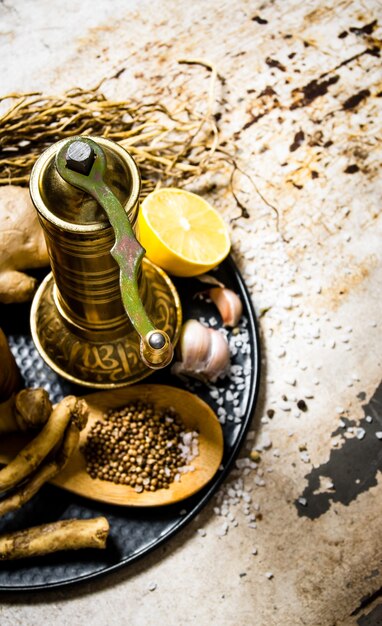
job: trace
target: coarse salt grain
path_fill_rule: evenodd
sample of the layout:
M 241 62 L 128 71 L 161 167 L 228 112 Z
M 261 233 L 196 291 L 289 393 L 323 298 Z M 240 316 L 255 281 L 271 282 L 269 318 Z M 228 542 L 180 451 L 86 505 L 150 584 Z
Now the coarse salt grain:
M 229 525 L 226 521 L 217 531 L 217 535 L 223 537 L 221 536 L 225 536 L 228 532 L 229 528 Z
M 307 389 L 303 389 L 301 392 L 304 397 L 308 399 L 310 399 L 314 398 L 314 394 L 312 390 Z
M 356 435 L 357 439 L 361 440 L 365 437 L 366 433 L 366 431 L 362 428 L 361 427 L 356 429 Z
M 258 443 L 255 448 L 256 450 L 260 452 L 263 450 L 269 449 L 272 445 L 272 442 L 268 433 L 266 432 L 265 432 L 261 434 L 260 439 Z

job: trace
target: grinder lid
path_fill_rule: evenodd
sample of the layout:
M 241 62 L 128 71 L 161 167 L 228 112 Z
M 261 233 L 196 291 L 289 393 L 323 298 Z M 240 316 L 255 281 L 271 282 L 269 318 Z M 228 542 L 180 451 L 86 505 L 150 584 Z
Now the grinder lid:
M 63 229 L 87 232 L 111 227 L 105 212 L 95 199 L 88 193 L 77 188 L 65 181 L 58 173 L 55 163 L 55 156 L 68 140 L 63 139 L 50 147 L 37 159 L 32 171 L 30 181 L 30 191 L 32 200 L 41 216 Z M 124 208 L 131 224 L 134 225 L 137 217 L 140 188 L 140 178 L 139 171 L 131 155 L 119 145 L 102 137 L 88 137 L 101 146 L 105 154 L 107 164 L 104 179 Z

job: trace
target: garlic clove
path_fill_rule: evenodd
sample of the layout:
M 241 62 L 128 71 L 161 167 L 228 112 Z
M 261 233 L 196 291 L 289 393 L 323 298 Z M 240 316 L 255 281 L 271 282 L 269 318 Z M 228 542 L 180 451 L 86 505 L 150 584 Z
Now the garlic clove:
M 209 329 L 210 337 L 210 349 L 207 363 L 204 371 L 210 381 L 215 382 L 217 378 L 224 375 L 228 372 L 228 368 L 230 360 L 229 346 L 226 338 L 222 333 L 214 329 Z
M 208 293 L 210 298 L 218 309 L 224 326 L 229 326 L 233 327 L 237 325 L 242 314 L 242 303 L 238 295 L 230 289 L 216 287 L 210 289 Z
M 200 364 L 203 368 L 204 362 L 209 351 L 210 339 L 208 329 L 197 320 L 191 319 L 186 321 L 182 328 L 177 350 L 178 354 L 180 353 L 180 358 L 185 369 L 193 369 Z
M 224 375 L 228 370 L 230 359 L 229 346 L 226 338 L 222 333 L 217 330 L 203 326 L 198 320 L 188 320 L 183 326 L 177 348 L 177 354 L 180 360 L 173 364 L 171 370 L 173 374 L 178 375 L 183 374 L 205 380 L 215 381 L 220 376 Z

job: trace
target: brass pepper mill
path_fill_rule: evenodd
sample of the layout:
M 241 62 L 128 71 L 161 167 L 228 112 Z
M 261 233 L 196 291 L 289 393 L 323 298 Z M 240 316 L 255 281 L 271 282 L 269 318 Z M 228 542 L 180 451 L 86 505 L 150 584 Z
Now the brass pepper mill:
M 41 356 L 58 373 L 71 381 L 82 385 L 101 388 L 113 388 L 133 383 L 170 363 L 181 326 L 181 306 L 175 287 L 165 272 L 144 257 L 145 251 L 135 237 L 134 230 L 138 209 L 140 186 L 139 171 L 133 159 L 122 147 L 107 139 L 81 136 L 57 142 L 40 156 L 31 173 L 30 192 L 45 234 L 52 270 L 40 286 L 33 301 L 31 313 L 32 336 Z

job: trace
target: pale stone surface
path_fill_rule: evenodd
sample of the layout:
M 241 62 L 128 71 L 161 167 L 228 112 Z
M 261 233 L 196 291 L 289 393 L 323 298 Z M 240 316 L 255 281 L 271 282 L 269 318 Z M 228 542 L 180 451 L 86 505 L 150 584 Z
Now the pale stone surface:
M 374 485 L 347 504 L 332 503 L 327 512 L 313 520 L 297 514 L 296 499 L 303 496 L 310 470 L 328 462 L 332 450 L 354 434 L 345 430 L 332 438 L 344 416 L 352 419 L 357 428 L 363 416 L 362 404 L 369 401 L 380 381 L 381 329 L 381 187 L 378 175 L 381 153 L 381 127 L 378 123 L 381 70 L 377 50 L 381 37 L 380 25 L 361 33 L 360 28 L 382 18 L 378 0 L 330 2 L 321 0 L 260 2 L 218 1 L 185 3 L 172 0 L 63 3 L 55 0 L 33 2 L 7 0 L 0 5 L 1 94 L 17 91 L 60 92 L 76 85 L 91 87 L 106 76 L 125 71 L 103 86 L 108 96 L 117 98 L 155 92 L 174 100 L 186 94 L 204 94 L 207 82 L 201 69 L 176 65 L 179 58 L 199 58 L 214 63 L 225 80 L 218 92 L 221 134 L 237 147 L 240 166 L 253 178 L 239 177 L 240 199 L 248 208 L 249 218 L 244 219 L 228 191 L 219 190 L 211 197 L 231 225 L 234 254 L 250 288 L 261 325 L 264 361 L 261 393 L 253 427 L 266 440 L 259 469 L 236 469 L 221 492 L 183 532 L 148 557 L 116 574 L 82 587 L 26 597 L 1 598 L 0 625 L 74 624 L 201 624 L 275 626 L 355 624 L 357 617 L 349 617 L 364 597 L 382 587 L 381 466 Z M 328 477 L 321 477 L 320 492 L 334 490 Z M 299 412 L 295 401 L 304 398 L 310 410 Z M 243 457 L 261 440 L 249 438 Z M 271 408 L 276 412 L 271 420 L 265 412 Z M 358 104 L 350 98 L 360 93 Z M 365 401 L 356 397 L 363 390 Z

